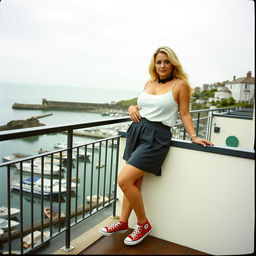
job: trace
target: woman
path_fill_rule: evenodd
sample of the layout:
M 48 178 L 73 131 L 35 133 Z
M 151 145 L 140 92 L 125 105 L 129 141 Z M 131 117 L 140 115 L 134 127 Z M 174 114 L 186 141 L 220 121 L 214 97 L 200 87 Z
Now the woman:
M 99 232 L 104 235 L 107 236 L 117 233 L 128 231 L 128 221 L 130 214 L 133 208 L 137 218 L 137 225 L 133 232 L 123 240 L 126 245 L 135 245 L 141 242 L 149 234 L 152 229 L 145 212 L 141 190 L 140 192 L 143 176 L 147 172 L 152 173 L 158 176 L 161 176 L 161 167 L 170 147 L 171 135 L 170 127 L 176 123 L 178 110 L 184 126 L 192 141 L 203 146 L 212 145 L 210 141 L 197 137 L 193 125 L 192 118 L 189 111 L 189 105 L 191 90 L 187 77 L 174 51 L 168 47 L 159 47 L 152 57 L 149 69 L 151 78 L 146 84 L 144 90 L 138 98 L 138 105 L 129 107 L 128 112 L 133 122 L 127 131 L 127 135 L 126 146 L 123 157 L 126 162 L 126 164 L 119 174 L 118 183 L 124 194 L 120 220 L 107 227 L 100 228 Z

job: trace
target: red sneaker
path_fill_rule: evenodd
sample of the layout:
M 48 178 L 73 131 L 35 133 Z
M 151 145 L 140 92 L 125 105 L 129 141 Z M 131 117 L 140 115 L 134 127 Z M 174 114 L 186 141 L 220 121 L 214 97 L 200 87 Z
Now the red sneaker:
M 151 232 L 152 228 L 149 222 L 147 221 L 146 223 L 141 225 L 139 224 L 137 224 L 136 228 L 134 230 L 129 236 L 124 239 L 124 243 L 127 245 L 134 245 L 138 244 L 143 241 L 144 238 Z
M 116 233 L 123 233 L 127 231 L 128 229 L 128 223 L 123 222 L 119 221 L 117 221 L 115 222 L 108 227 L 102 227 L 99 229 L 99 233 L 105 236 L 109 236 Z

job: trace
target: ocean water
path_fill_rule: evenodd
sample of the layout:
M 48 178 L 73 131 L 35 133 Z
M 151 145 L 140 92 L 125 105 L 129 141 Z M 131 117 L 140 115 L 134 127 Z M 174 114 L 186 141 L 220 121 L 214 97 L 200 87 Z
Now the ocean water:
M 49 113 L 53 113 L 53 115 L 39 120 L 47 125 L 69 124 L 73 123 L 91 121 L 105 119 L 100 114 L 70 111 L 58 111 L 26 110 L 12 109 L 12 105 L 15 103 L 41 104 L 44 98 L 48 100 L 81 102 L 98 103 L 109 103 L 113 101 L 127 100 L 138 96 L 140 89 L 137 91 L 130 91 L 126 89 L 116 89 L 88 88 L 60 86 L 40 85 L 12 84 L 4 83 L 0 83 L 0 125 L 4 125 L 11 120 L 26 119 L 30 117 Z
M 14 84 L 0 83 L 0 125 L 4 125 L 11 120 L 18 120 L 49 113 L 54 113 L 52 115 L 38 120 L 48 126 L 77 123 L 108 119 L 114 117 L 103 116 L 99 113 L 89 113 L 78 111 L 60 111 L 24 110 L 12 109 L 12 106 L 15 102 L 20 103 L 41 104 L 43 98 L 49 100 L 100 103 L 108 103 L 115 101 L 130 99 L 138 96 L 139 91 L 88 88 L 35 85 Z M 3 162 L 2 158 L 7 155 L 12 155 L 15 153 L 23 153 L 31 155 L 37 155 L 40 149 L 49 151 L 56 150 L 55 146 L 56 142 L 67 143 L 67 135 L 64 133 L 57 134 L 52 134 L 0 142 L 0 163 Z M 0 170 L 0 205 L 7 205 L 7 169 L 2 167 Z M 95 164 L 106 161 L 104 160 L 106 150 L 108 161 L 112 157 L 115 162 L 115 148 L 111 157 L 112 147 L 107 149 L 103 146 L 101 155 L 96 151 L 94 157 Z M 24 196 L 23 202 L 24 216 L 23 222 L 25 226 L 30 224 L 31 216 L 30 217 L 31 200 L 29 196 Z M 103 180 L 103 170 L 99 171 L 94 165 L 93 180 L 93 194 L 97 193 L 96 188 L 96 184 L 99 174 L 101 184 Z M 36 198 L 33 200 L 35 213 L 35 221 L 40 221 L 41 205 L 41 200 Z M 82 196 L 83 182 L 81 181 L 78 191 L 78 195 L 72 198 L 72 207 L 75 208 L 75 199 L 78 199 L 78 205 L 82 205 Z M 19 192 L 11 192 L 11 207 L 20 207 Z M 83 144 L 97 140 L 89 137 L 74 136 L 74 141 Z M 20 179 L 20 171 L 15 167 L 11 167 L 11 182 Z M 79 177 L 83 181 L 84 173 L 84 162 L 80 160 L 79 165 Z M 92 161 L 86 162 L 87 170 L 86 179 L 88 183 L 91 179 L 90 173 Z M 86 195 L 90 194 L 90 185 L 86 183 Z M 61 207 L 64 212 L 65 209 L 65 198 L 61 203 Z M 30 177 L 30 174 L 24 172 L 23 179 Z M 44 200 L 44 206 L 49 206 L 49 200 Z M 76 169 L 74 166 L 72 176 L 76 176 Z M 108 183 L 112 182 L 107 174 Z M 110 160 L 108 165 L 106 169 L 110 169 Z M 99 193 L 103 194 L 102 187 Z M 62 177 L 66 177 L 65 171 Z

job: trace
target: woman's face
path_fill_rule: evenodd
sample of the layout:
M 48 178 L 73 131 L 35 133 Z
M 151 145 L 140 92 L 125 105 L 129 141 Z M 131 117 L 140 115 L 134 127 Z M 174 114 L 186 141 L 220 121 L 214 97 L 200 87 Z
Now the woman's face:
M 163 53 L 159 53 L 156 55 L 155 62 L 155 67 L 156 71 L 159 76 L 160 79 L 164 79 L 170 76 L 172 71 L 172 64 L 171 64 L 167 55 L 168 54 Z

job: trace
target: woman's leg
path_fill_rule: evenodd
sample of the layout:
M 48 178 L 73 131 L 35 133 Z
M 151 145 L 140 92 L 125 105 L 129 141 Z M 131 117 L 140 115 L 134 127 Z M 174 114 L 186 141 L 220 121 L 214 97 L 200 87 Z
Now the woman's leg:
M 121 212 L 120 221 L 128 223 L 128 220 L 132 210 L 132 208 L 129 202 L 125 196 L 124 194 L 123 196 L 122 207 Z M 143 176 L 141 177 L 135 181 L 135 185 L 141 192 L 141 187 L 143 179 Z
M 138 220 L 138 223 L 141 224 L 145 223 L 147 220 L 144 207 L 143 200 L 140 190 L 135 184 L 137 180 L 141 178 L 145 173 L 145 172 L 131 165 L 127 164 L 125 166 L 120 173 L 118 179 L 118 183 L 120 187 L 123 192 L 125 197 L 129 203 L 131 208 L 134 210 Z M 125 204 L 126 209 L 128 209 L 128 207 L 127 202 L 124 202 Z M 126 211 L 126 216 L 130 212 Z

